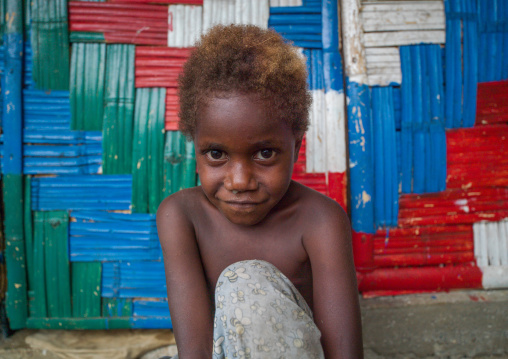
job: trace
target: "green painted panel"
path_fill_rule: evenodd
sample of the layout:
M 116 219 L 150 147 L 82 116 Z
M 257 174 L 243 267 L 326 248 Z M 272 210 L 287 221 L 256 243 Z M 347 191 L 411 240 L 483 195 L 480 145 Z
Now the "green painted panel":
M 163 197 L 163 167 L 164 161 L 163 157 L 164 143 L 165 94 L 165 88 L 143 88 L 136 91 L 136 105 L 135 110 L 132 171 L 133 177 L 133 186 L 132 211 L 138 213 L 155 213 Z
M 134 63 L 135 45 L 107 45 L 106 50 L 106 67 L 103 130 L 103 170 L 104 174 L 131 174 L 132 160 L 133 123 L 134 113 Z
M 31 306 L 30 315 L 34 317 L 47 317 L 46 292 L 45 258 L 44 245 L 45 212 L 34 212 L 34 237 L 33 260 L 33 300 Z
M 182 189 L 196 186 L 196 165 L 194 145 L 191 141 L 188 141 L 184 135 L 177 131 L 167 131 L 164 150 L 164 187 L 163 192 L 165 197 Z
M 31 0 L 31 43 L 33 55 L 33 77 L 37 87 L 42 89 L 61 90 L 69 90 L 69 42 L 68 27 L 67 0 Z
M 132 300 L 125 298 L 102 298 L 103 303 L 102 312 L 103 317 L 128 317 L 132 316 Z
M 106 54 L 106 44 L 89 44 L 79 43 L 73 45 L 72 49 L 71 64 L 70 95 L 72 123 L 72 129 L 79 130 L 101 131 L 103 126 L 104 100 L 104 85 Z
M 70 42 L 74 43 L 83 42 L 100 43 L 105 42 L 104 34 L 102 33 L 88 32 L 71 32 L 70 35 Z
M 101 283 L 101 274 L 102 264 L 99 262 L 72 262 L 72 307 L 73 317 L 99 317 L 101 314 L 101 299 L 100 295 Z
M 23 217 L 23 179 L 21 174 L 4 174 L 2 181 L 3 186 L 2 190 L 4 205 L 5 256 L 7 277 L 6 309 L 9 320 L 10 329 L 19 329 L 25 327 L 26 319 L 28 314 L 26 273 L 25 254 L 25 246 L 23 232 L 24 228 Z
M 99 317 L 97 318 L 29 318 L 27 321 L 27 327 L 35 329 L 65 329 L 69 330 L 84 329 L 129 329 L 131 326 L 130 321 L 131 319 L 127 317 L 123 318 L 103 318 Z
M 64 211 L 54 211 L 50 212 L 45 212 L 44 235 L 44 244 L 46 279 L 47 305 L 49 317 L 71 317 L 70 268 L 68 254 L 68 213 Z
M 34 251 L 33 244 L 33 221 L 31 207 L 31 176 L 25 176 L 24 185 L 24 234 L 25 242 L 26 258 L 26 262 L 28 282 L 28 286 L 29 290 L 33 289 L 34 280 L 33 275 L 34 274 L 33 267 L 33 255 Z

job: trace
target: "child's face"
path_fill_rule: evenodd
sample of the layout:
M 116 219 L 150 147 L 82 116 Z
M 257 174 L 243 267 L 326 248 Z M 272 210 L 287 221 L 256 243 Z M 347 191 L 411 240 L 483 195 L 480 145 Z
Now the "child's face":
M 210 202 L 232 223 L 243 225 L 253 225 L 259 223 L 281 199 L 289 188 L 293 166 L 296 160 L 300 142 L 295 137 L 291 128 L 285 123 L 269 119 L 264 101 L 260 100 L 254 95 L 237 94 L 233 93 L 228 97 L 212 97 L 203 106 L 199 114 L 194 138 L 197 166 L 203 190 Z

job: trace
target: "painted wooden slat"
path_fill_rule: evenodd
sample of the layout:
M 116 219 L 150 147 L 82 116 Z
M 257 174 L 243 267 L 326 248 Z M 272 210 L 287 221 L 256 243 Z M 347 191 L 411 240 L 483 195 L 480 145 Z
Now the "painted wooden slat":
M 130 262 L 107 262 L 103 263 L 102 291 L 102 296 L 110 298 L 114 297 L 125 298 L 139 297 L 166 298 L 167 295 L 166 288 L 165 276 L 162 262 L 142 261 L 132 261 Z
M 131 202 L 132 188 L 132 179 L 131 175 L 84 175 L 80 176 L 66 175 L 55 177 L 44 177 L 32 178 L 32 210 L 128 210 Z
M 362 12 L 369 12 L 374 13 L 387 12 L 416 11 L 443 11 L 444 9 L 443 1 L 439 0 L 428 1 L 424 0 L 414 1 L 366 1 L 362 0 Z
M 89 263 L 83 262 L 74 262 L 72 265 L 72 316 L 84 318 L 91 317 L 101 317 L 101 298 L 100 294 L 101 290 L 101 274 L 102 264 L 99 262 L 93 262 Z
M 302 0 L 270 0 L 270 6 L 273 7 L 284 7 L 289 6 L 293 7 L 302 6 Z
M 500 82 L 480 83 L 478 84 L 477 107 L 475 126 L 508 123 L 508 96 L 506 95 L 508 92 L 508 81 L 498 81 Z
M 168 26 L 167 6 L 161 5 L 126 3 L 96 2 L 69 1 L 69 31 L 73 32 L 98 33 L 103 36 L 107 43 L 133 44 L 159 46 L 167 46 Z
M 399 48 L 395 47 L 372 47 L 370 48 L 366 48 L 366 62 L 368 78 L 368 84 L 371 86 L 379 85 L 380 86 L 387 86 L 391 84 L 400 84 L 402 80 L 401 66 Z
M 202 31 L 202 14 L 203 8 L 202 6 L 182 5 L 170 5 L 168 8 L 168 20 L 169 24 L 168 33 L 168 42 L 167 46 L 180 48 L 183 47 L 190 47 L 194 45 L 195 41 L 199 39 Z
M 178 76 L 183 71 L 183 66 L 190 54 L 191 49 L 185 48 L 171 48 L 151 47 L 137 46 L 136 51 L 135 66 L 136 88 L 145 87 L 159 87 L 172 88 L 176 89 Z M 177 94 L 174 90 L 173 94 Z
M 70 129 L 71 112 L 70 110 L 69 91 L 54 91 L 48 92 L 40 90 L 30 89 L 24 89 L 23 94 L 24 128 L 29 130 L 44 129 L 51 129 L 55 130 L 60 129 Z
M 132 153 L 134 105 L 134 46 L 130 45 L 107 45 L 106 57 L 107 61 L 106 66 L 104 113 L 103 126 L 103 146 L 104 150 L 103 165 L 103 170 L 105 174 L 124 174 L 131 173 L 132 159 Z
M 358 1 L 354 0 L 346 0 L 341 3 L 342 27 L 342 31 L 344 58 L 345 72 L 349 82 L 362 85 L 367 83 L 367 73 L 365 51 L 362 26 L 360 16 L 359 18 L 360 9 Z
M 407 11 L 377 12 L 361 12 L 361 18 L 363 22 L 363 31 L 368 32 L 393 31 L 422 30 L 445 30 L 445 22 L 444 11 L 442 9 L 435 11 L 417 11 L 411 10 Z
M 379 32 L 365 33 L 363 36 L 364 46 L 368 47 L 391 46 L 398 46 L 422 43 L 428 43 L 441 44 L 445 43 L 445 31 L 439 30 L 427 30 L 423 31 L 401 31 L 393 32 L 389 31 L 385 32 Z
M 102 311 L 102 317 L 132 317 L 132 299 L 116 298 L 102 298 L 102 304 L 103 302 Z
M 348 109 L 349 164 L 350 172 L 351 194 L 351 215 L 353 230 L 357 232 L 370 233 L 374 233 L 374 214 L 373 197 L 374 193 L 373 158 L 372 128 L 371 111 L 370 105 L 371 101 L 369 88 L 365 85 L 360 85 L 356 83 L 347 83 Z
M 34 212 L 34 237 L 33 260 L 33 277 L 34 281 L 33 292 L 34 294 L 32 303 L 30 305 L 30 311 L 31 317 L 40 318 L 47 317 L 46 286 L 45 280 L 46 276 L 45 265 L 45 253 L 44 249 L 45 245 L 45 212 Z
M 31 42 L 33 53 L 33 75 L 37 88 L 43 89 L 60 90 L 69 90 L 69 44 L 68 25 L 67 4 L 67 0 L 36 0 L 31 3 Z
M 83 43 L 73 45 L 71 59 L 71 73 L 70 94 L 72 113 L 72 129 L 79 130 L 87 130 L 98 131 L 102 130 L 103 115 L 104 107 L 104 89 L 106 54 L 106 44 L 87 44 Z
M 132 169 L 133 173 L 133 211 L 139 213 L 155 213 L 162 199 L 163 187 L 163 162 L 165 106 L 165 89 L 159 89 L 137 89 L 136 110 L 134 136 L 134 148 Z
M 164 151 L 164 196 L 167 196 L 182 189 L 192 187 L 196 185 L 196 165 L 194 145 L 193 142 L 187 140 L 184 135 L 177 131 L 168 131 L 166 135 Z
M 68 254 L 68 216 L 67 212 L 62 211 L 44 212 L 44 246 L 45 268 L 45 280 L 47 301 L 48 317 L 71 317 L 72 314 L 71 309 L 70 268 Z
M 103 212 L 94 212 L 74 211 L 71 215 L 73 219 L 70 225 L 70 255 L 71 261 L 81 261 L 85 262 L 96 261 L 147 260 L 161 260 L 161 251 L 157 234 L 154 215 L 142 214 L 137 215 L 118 213 L 113 216 Z
M 227 25 L 230 24 L 252 24 L 263 28 L 267 28 L 269 15 L 269 1 L 267 0 L 256 1 L 252 0 L 203 0 L 203 32 L 207 31 L 213 26 L 219 24 Z
M 497 222 L 478 222 L 473 225 L 475 237 L 475 246 L 474 253 L 478 264 L 481 268 L 483 272 L 482 284 L 484 288 L 488 289 L 499 288 L 508 288 L 508 282 L 506 274 L 508 273 L 508 219 Z
M 28 290 L 33 291 L 34 286 L 35 282 L 34 277 L 34 241 L 33 218 L 31 208 L 31 176 L 25 176 L 24 181 L 24 195 L 23 199 L 24 213 L 24 218 L 23 216 L 24 224 L 25 245 L 26 255 L 26 267 L 28 283 Z
M 5 306 L 11 329 L 19 329 L 24 327 L 27 316 L 27 291 L 25 257 L 25 247 L 23 229 L 23 208 L 22 204 L 23 194 L 22 161 L 22 73 L 23 33 L 22 4 L 15 0 L 4 1 L 5 7 L 5 18 L 9 20 L 4 23 L 4 70 L 2 78 L 2 131 L 4 135 L 3 139 L 2 178 L 2 195 L 5 206 L 4 218 L 5 250 L 5 258 L 7 274 L 7 289 Z
M 24 131 L 24 155 L 23 162 L 25 174 L 95 174 L 99 172 L 102 162 L 101 132 L 95 132 L 76 131 L 62 130 L 49 130 L 44 127 L 38 130 L 34 129 Z
M 466 263 L 470 262 L 474 260 L 473 248 L 473 229 L 471 225 L 435 225 L 437 226 L 425 227 L 394 228 L 378 230 L 374 238 L 374 257 L 376 265 L 380 267 L 435 265 Z

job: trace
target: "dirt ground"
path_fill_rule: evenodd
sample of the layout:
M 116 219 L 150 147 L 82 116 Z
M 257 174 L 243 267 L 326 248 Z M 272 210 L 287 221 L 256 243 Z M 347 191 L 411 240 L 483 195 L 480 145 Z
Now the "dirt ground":
M 449 293 L 432 293 L 391 297 L 361 298 L 362 319 L 365 355 L 365 359 L 470 359 L 508 359 L 508 289 L 494 291 L 461 291 Z M 170 330 L 121 330 L 99 331 L 69 331 L 21 330 L 8 338 L 0 341 L 0 359 L 93 359 L 97 358 L 118 359 L 157 359 L 163 356 L 175 354 L 174 338 Z

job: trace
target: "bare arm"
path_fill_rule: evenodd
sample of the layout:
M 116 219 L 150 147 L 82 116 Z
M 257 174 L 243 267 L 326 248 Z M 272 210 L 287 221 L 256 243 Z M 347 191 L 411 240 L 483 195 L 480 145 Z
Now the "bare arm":
M 193 227 L 183 205 L 185 197 L 178 193 L 165 199 L 160 206 L 157 213 L 157 225 L 159 237 L 163 252 L 168 296 L 169 307 L 180 359 L 203 358 L 212 358 L 213 338 L 212 304 L 208 293 L 204 271 L 201 261 Z
M 314 319 L 322 334 L 321 342 L 327 359 L 344 358 L 358 359 L 363 357 L 361 322 L 356 277 L 353 259 L 351 239 L 351 230 L 347 216 L 338 205 L 330 201 L 318 212 L 308 236 L 304 237 L 304 244 L 311 262 L 313 282 Z

